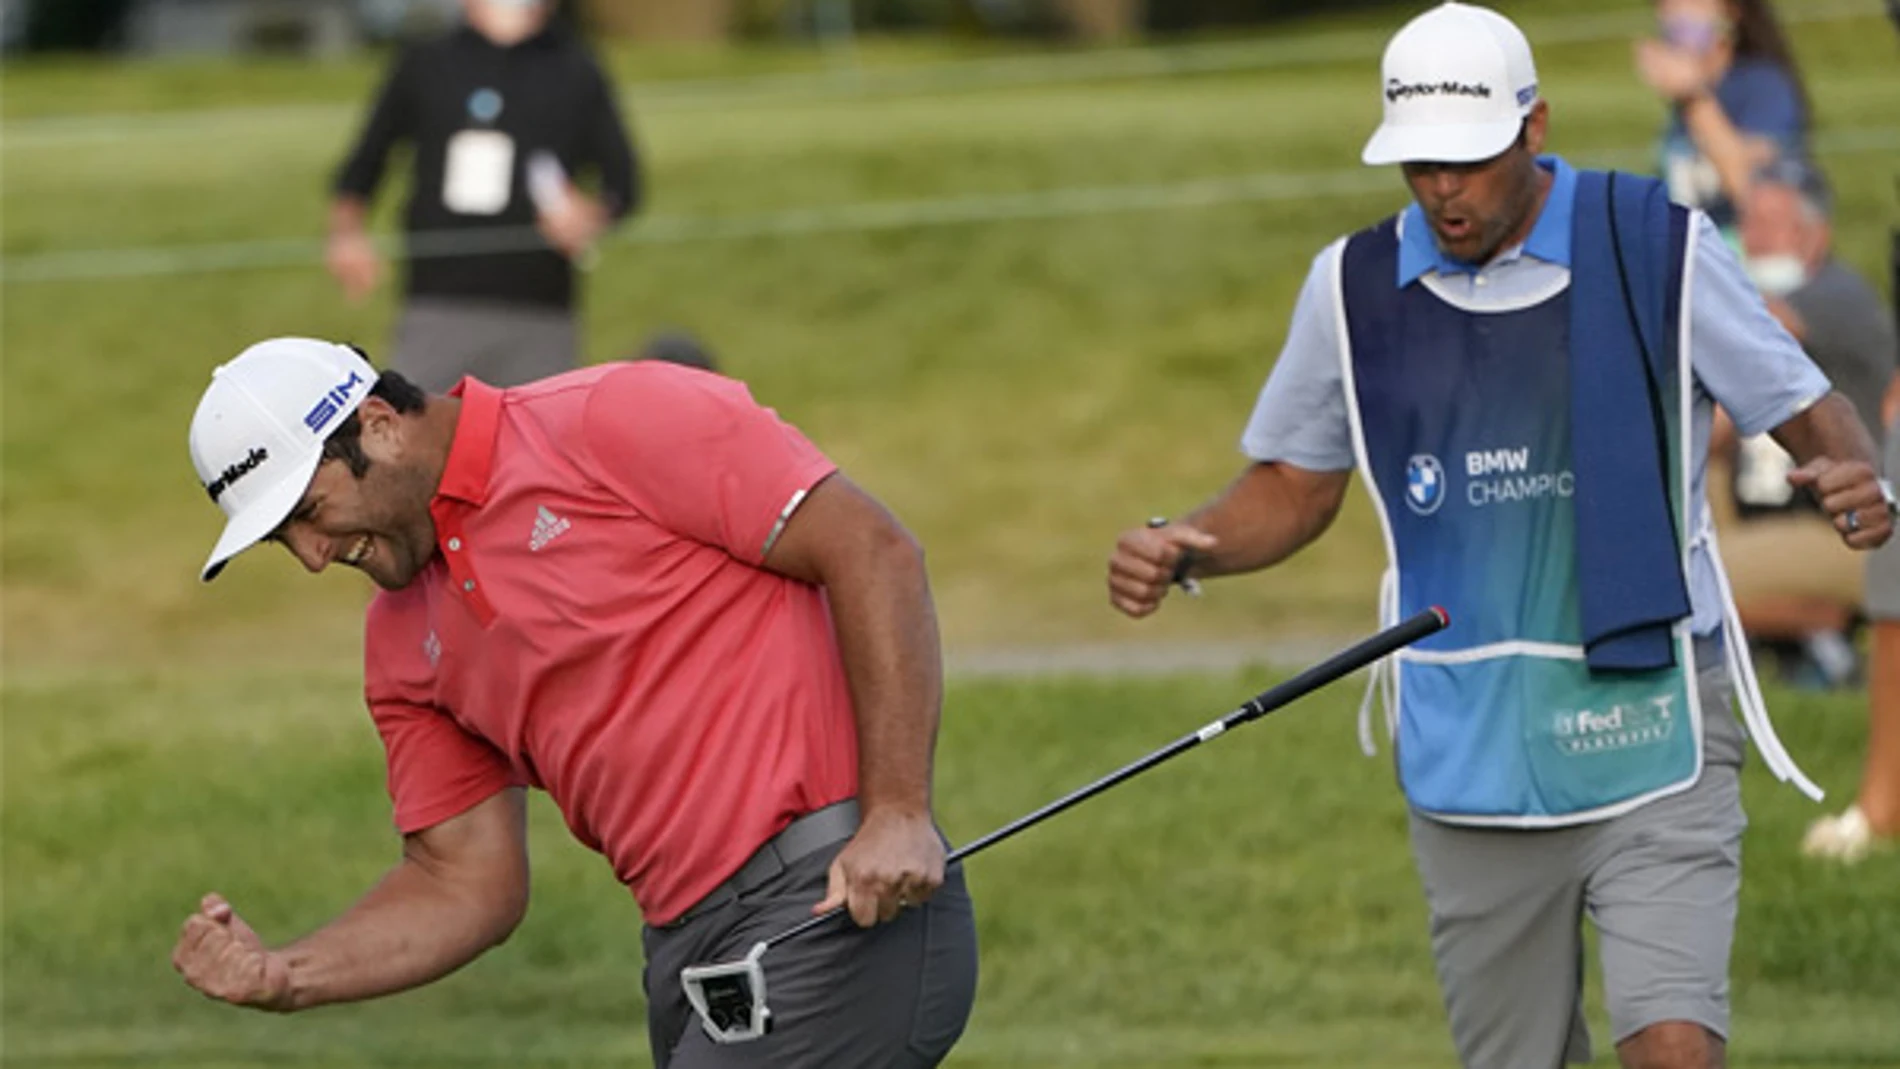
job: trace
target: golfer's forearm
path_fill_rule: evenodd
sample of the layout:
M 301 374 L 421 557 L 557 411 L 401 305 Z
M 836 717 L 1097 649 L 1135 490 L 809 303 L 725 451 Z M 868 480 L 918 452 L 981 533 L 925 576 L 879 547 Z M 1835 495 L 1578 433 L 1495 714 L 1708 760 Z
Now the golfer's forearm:
M 826 586 L 855 712 L 859 755 L 859 802 L 866 816 L 885 809 L 912 815 L 928 814 L 931 802 L 931 770 L 942 696 L 940 641 L 921 548 L 898 527 L 881 533 L 863 550 L 865 561 Z
M 1818 457 L 1825 457 L 1836 462 L 1859 461 L 1874 465 L 1878 463 L 1874 446 L 1853 405 L 1846 397 L 1835 390 L 1798 415 L 1774 428 L 1772 435 L 1795 459 L 1798 464 L 1805 464 Z
M 505 901 L 484 902 L 444 887 L 420 866 L 405 860 L 350 909 L 328 925 L 276 952 L 289 964 L 292 984 L 287 1010 L 299 1010 L 327 1004 L 362 1000 L 417 987 L 447 975 L 507 938 L 526 907 Z
M 1252 572 L 1282 562 L 1322 534 L 1336 517 L 1350 472 L 1311 472 L 1276 463 L 1256 463 L 1244 471 L 1219 496 L 1184 519 L 1191 525 L 1216 537 L 1218 544 L 1212 550 L 1196 550 L 1191 575 L 1206 577 Z

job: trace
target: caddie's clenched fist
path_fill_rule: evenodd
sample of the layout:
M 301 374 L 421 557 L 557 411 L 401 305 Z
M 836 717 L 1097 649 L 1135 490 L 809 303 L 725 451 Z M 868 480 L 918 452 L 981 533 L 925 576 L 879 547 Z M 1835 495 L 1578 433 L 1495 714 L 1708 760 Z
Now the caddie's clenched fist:
M 1108 564 L 1108 588 L 1111 603 L 1124 614 L 1138 618 L 1154 613 L 1166 595 L 1171 584 L 1177 580 L 1177 569 L 1189 554 L 1210 552 L 1217 544 L 1214 536 L 1187 524 L 1155 521 L 1144 527 L 1129 529 L 1121 534 Z
M 291 976 L 287 960 L 266 948 L 262 941 L 222 897 L 214 893 L 203 897 L 199 910 L 186 919 L 172 957 L 173 965 L 189 985 L 208 997 L 243 1006 L 288 1012 L 291 1006 Z
M 1835 461 L 1821 456 L 1788 473 L 1788 481 L 1794 486 L 1808 490 L 1826 513 L 1846 544 L 1854 549 L 1869 550 L 1883 545 L 1893 533 L 1893 505 L 1889 491 L 1881 482 L 1872 466 L 1862 461 Z

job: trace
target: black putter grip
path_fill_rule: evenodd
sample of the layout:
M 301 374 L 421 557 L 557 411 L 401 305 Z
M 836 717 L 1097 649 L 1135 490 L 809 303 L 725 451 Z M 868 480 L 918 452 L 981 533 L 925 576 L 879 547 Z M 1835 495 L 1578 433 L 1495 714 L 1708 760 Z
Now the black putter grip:
M 1228 718 L 1229 727 L 1250 721 L 1443 629 L 1449 625 L 1449 616 L 1442 607 L 1433 606 L 1376 634 L 1256 696 Z

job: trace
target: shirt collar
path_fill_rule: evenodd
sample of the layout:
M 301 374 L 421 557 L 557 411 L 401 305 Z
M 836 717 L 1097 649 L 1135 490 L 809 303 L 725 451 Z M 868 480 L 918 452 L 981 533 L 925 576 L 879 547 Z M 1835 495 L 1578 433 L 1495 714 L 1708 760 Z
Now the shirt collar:
M 448 457 L 436 497 L 452 498 L 477 507 L 486 501 L 500 422 L 502 391 L 465 376 L 448 394 L 452 397 L 459 397 L 462 403 Z
M 1492 262 L 1507 263 L 1524 254 L 1554 265 L 1569 267 L 1571 259 L 1571 228 L 1577 172 L 1559 157 L 1547 154 L 1538 158 L 1537 164 L 1553 174 L 1552 187 L 1528 238 L 1521 245 L 1502 251 Z M 1404 287 L 1427 273 L 1435 272 L 1442 275 L 1475 274 L 1483 265 L 1473 265 L 1446 255 L 1439 248 L 1421 208 L 1415 201 L 1402 212 L 1399 228 L 1398 287 Z

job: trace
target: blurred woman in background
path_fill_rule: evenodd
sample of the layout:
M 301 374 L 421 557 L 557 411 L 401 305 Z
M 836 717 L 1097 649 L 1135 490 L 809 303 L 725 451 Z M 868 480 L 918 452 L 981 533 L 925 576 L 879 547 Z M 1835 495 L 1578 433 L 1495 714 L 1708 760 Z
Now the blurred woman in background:
M 1705 211 L 1734 242 L 1737 204 L 1743 203 L 1753 174 L 1781 155 L 1807 158 L 1812 114 L 1805 86 L 1790 46 L 1768 0 L 1657 0 L 1658 36 L 1637 42 L 1634 59 L 1639 76 L 1673 109 L 1663 145 L 1662 174 L 1675 201 Z

